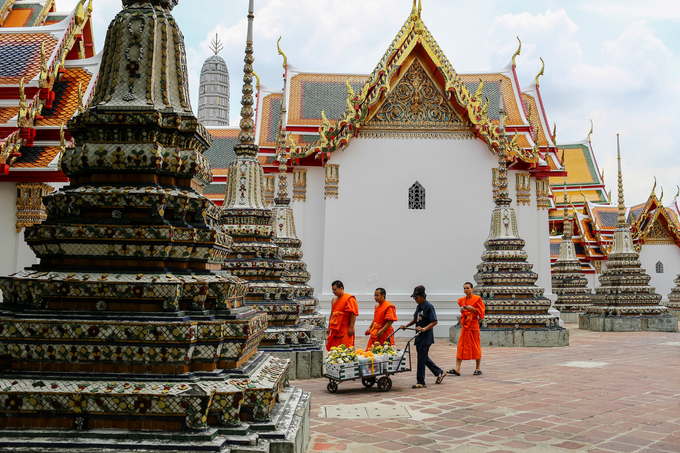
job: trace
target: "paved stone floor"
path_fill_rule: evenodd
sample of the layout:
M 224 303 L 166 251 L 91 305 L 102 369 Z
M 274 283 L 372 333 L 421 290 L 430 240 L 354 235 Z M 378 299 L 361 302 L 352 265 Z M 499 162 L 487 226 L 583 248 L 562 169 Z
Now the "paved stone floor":
M 680 334 L 640 332 L 630 333 L 605 333 L 582 331 L 576 326 L 569 326 L 571 346 L 563 348 L 487 348 L 483 349 L 482 376 L 472 376 L 474 362 L 463 362 L 461 377 L 447 376 L 440 386 L 428 372 L 426 389 L 412 390 L 416 371 L 396 374 L 392 390 L 381 394 L 375 387 L 366 389 L 357 381 L 342 382 L 334 395 L 326 391 L 327 379 L 296 381 L 295 385 L 312 393 L 311 443 L 307 452 L 328 451 L 361 452 L 516 452 L 613 452 L 680 452 Z M 438 339 L 429 354 L 439 366 L 447 370 L 454 364 L 456 348 L 446 339 Z

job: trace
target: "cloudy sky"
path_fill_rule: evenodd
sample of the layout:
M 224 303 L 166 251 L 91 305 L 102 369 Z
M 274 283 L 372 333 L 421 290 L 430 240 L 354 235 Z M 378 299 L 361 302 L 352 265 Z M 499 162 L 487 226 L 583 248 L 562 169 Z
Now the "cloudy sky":
M 584 139 L 590 128 L 590 118 L 594 123 L 593 146 L 608 187 L 616 191 L 616 134 L 620 133 L 626 203 L 644 202 L 651 191 L 655 175 L 665 192 L 664 205 L 671 203 L 680 182 L 680 141 L 676 132 L 680 94 L 680 34 L 676 33 L 680 20 L 680 2 L 673 0 L 571 0 L 487 0 L 480 2 L 449 0 L 423 0 L 422 19 L 456 70 L 462 73 L 500 69 L 508 63 L 517 46 L 516 35 L 522 40 L 522 53 L 516 60 L 520 85 L 528 86 L 541 68 L 540 57 L 546 61 L 545 75 L 540 79 L 543 98 L 549 121 L 557 124 L 558 143 Z M 255 0 L 255 68 L 264 85 L 274 88 L 282 87 L 281 57 L 277 55 L 276 40 L 282 35 L 281 45 L 291 64 L 299 68 L 325 72 L 371 73 L 410 13 L 413 0 Z M 211 54 L 209 44 L 217 32 L 226 47 L 220 54 L 229 66 L 231 78 L 231 124 L 238 124 L 241 81 L 246 30 L 247 0 L 182 0 L 173 12 L 185 36 L 190 69 L 192 102 L 196 107 L 198 99 L 198 78 L 203 61 Z M 121 8 L 121 0 L 94 0 L 96 50 L 100 51 L 109 22 Z M 76 0 L 57 0 L 58 9 L 65 10 L 75 5 Z

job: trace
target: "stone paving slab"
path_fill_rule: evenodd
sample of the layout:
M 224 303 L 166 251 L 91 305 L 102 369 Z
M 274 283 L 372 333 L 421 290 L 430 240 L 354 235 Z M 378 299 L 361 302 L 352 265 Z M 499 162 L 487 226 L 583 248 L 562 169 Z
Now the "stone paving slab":
M 483 348 L 482 376 L 472 376 L 474 361 L 464 361 L 460 377 L 448 375 L 441 385 L 435 385 L 433 376 L 428 372 L 426 389 L 414 390 L 415 371 L 394 375 L 392 389 L 384 394 L 375 387 L 366 390 L 359 381 L 342 382 L 336 394 L 327 392 L 325 379 L 296 381 L 296 386 L 312 393 L 311 439 L 308 452 L 340 452 L 363 453 L 398 452 L 415 453 L 562 452 L 657 452 L 680 453 L 680 334 L 660 332 L 601 332 L 583 331 L 569 324 L 570 346 L 558 348 Z M 327 418 L 324 407 L 343 405 L 358 407 L 405 407 L 411 418 Z M 430 350 L 430 356 L 443 369 L 453 368 L 457 348 L 442 337 Z M 398 347 L 406 342 L 402 339 L 397 339 Z

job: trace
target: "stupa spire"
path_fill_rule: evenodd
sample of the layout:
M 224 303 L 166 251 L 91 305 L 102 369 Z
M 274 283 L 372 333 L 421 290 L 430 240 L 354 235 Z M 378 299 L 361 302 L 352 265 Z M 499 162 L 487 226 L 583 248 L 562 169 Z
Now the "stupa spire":
M 255 139 L 254 134 L 253 88 L 252 84 L 253 78 L 253 65 L 254 61 L 253 38 L 254 4 L 254 0 L 249 0 L 248 24 L 246 45 L 244 61 L 245 63 L 244 67 L 243 86 L 242 90 L 240 132 L 238 138 L 240 143 L 234 147 L 235 152 L 237 156 L 256 156 L 259 149 L 254 143 Z
M 635 249 L 631 232 L 625 218 L 625 209 L 621 163 L 619 135 L 617 134 L 618 188 L 618 215 L 612 248 L 607 257 L 606 268 L 599 277 L 600 286 L 595 289 L 595 293 L 592 297 L 592 304 L 579 319 L 580 328 L 597 331 L 628 331 L 633 330 L 678 331 L 677 319 L 668 314 L 668 309 L 660 304 L 662 296 L 656 293 L 654 287 L 648 286 L 651 278 L 642 268 L 638 253 Z
M 568 332 L 559 326 L 559 318 L 549 313 L 551 301 L 544 296 L 544 289 L 535 285 L 538 275 L 532 271 L 533 265 L 527 262 L 527 253 L 523 249 L 526 243 L 519 235 L 516 216 L 508 192 L 507 161 L 508 142 L 505 129 L 507 114 L 501 110 L 500 115 L 498 155 L 498 172 L 497 195 L 492 215 L 489 235 L 484 244 L 486 250 L 482 255 L 482 263 L 477 266 L 478 273 L 473 277 L 478 284 L 474 292 L 482 297 L 487 308 L 486 316 L 481 327 L 481 342 L 486 345 L 517 346 L 568 346 Z M 537 341 L 537 337 L 533 332 L 542 331 L 543 340 Z

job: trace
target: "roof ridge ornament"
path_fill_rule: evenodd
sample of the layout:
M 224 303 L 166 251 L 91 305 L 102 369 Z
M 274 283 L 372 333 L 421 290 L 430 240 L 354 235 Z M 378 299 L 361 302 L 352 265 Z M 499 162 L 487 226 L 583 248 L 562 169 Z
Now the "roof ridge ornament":
M 209 47 L 211 51 L 213 51 L 215 55 L 218 55 L 224 48 L 224 46 L 217 33 L 216 34 L 215 39 L 212 41 Z
M 676 194 L 674 198 L 674 203 L 677 204 L 677 199 L 679 195 L 680 197 L 680 185 L 675 186 L 678 188 L 678 192 Z
M 655 191 L 657 184 L 657 180 L 655 175 L 653 176 L 654 178 L 654 183 L 651 193 L 652 194 L 655 196 Z
M 552 139 L 554 145 L 556 146 L 556 123 L 554 123 L 554 126 L 553 131 L 551 135 L 551 139 Z M 563 154 L 564 152 L 564 147 L 563 149 Z
M 542 67 L 540 71 L 537 75 L 535 79 L 536 85 L 538 88 L 539 84 L 539 77 L 543 75 L 544 75 L 545 63 L 541 56 L 539 57 L 542 63 Z
M 282 38 L 281 35 L 277 41 L 277 44 L 278 54 L 283 56 L 283 67 L 286 71 L 287 69 L 287 58 L 286 54 L 282 51 L 279 44 Z M 284 75 L 284 79 L 285 81 L 285 77 Z M 284 89 L 285 91 L 285 87 L 284 85 Z
M 662 209 L 663 207 L 663 199 L 664 195 L 663 186 L 661 186 L 661 194 L 658 200 L 658 204 Z
M 512 63 L 513 67 L 516 67 L 515 57 L 520 55 L 522 44 L 520 39 L 518 36 L 516 37 L 519 43 L 519 46 L 515 53 L 513 54 L 512 59 Z
M 593 123 L 592 119 L 590 119 L 591 127 L 589 132 L 587 138 L 590 143 L 591 140 L 591 136 L 593 133 Z

